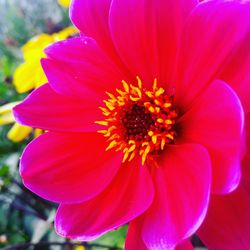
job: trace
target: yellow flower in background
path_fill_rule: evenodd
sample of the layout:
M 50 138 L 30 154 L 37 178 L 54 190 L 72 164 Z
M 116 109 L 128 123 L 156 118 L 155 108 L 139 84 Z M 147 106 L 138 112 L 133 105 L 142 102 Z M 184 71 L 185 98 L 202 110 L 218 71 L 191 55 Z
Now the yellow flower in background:
M 75 250 L 85 250 L 85 247 L 83 246 L 78 246 L 73 249 Z
M 46 76 L 45 75 L 40 64 L 40 59 L 45 56 L 43 50 L 50 44 L 57 41 L 64 40 L 73 35 L 77 34 L 79 32 L 73 27 L 69 27 L 59 32 L 51 35 L 49 34 L 41 34 L 33 38 L 26 43 L 22 48 L 23 55 L 24 59 L 24 63 L 18 66 L 14 73 L 13 80 L 14 85 L 18 93 L 24 93 L 38 87 L 47 82 Z
M 11 140 L 15 142 L 18 142 L 22 140 L 28 136 L 32 131 L 32 128 L 15 123 L 10 130 L 7 135 L 7 137 Z M 13 102 L 4 105 L 0 107 L 0 125 L 3 125 L 10 124 L 15 122 L 12 112 L 12 108 L 20 102 Z
M 40 59 L 46 57 L 43 51 L 48 45 L 54 42 L 66 39 L 77 34 L 78 30 L 73 27 L 68 27 L 57 33 L 49 34 L 42 34 L 35 37 L 28 41 L 22 48 L 23 55 L 24 59 L 24 63 L 18 66 L 14 73 L 13 78 L 13 83 L 18 93 L 25 93 L 34 89 L 48 82 L 40 64 Z M 16 102 L 12 102 L 4 105 L 0 107 L 0 125 L 10 124 L 15 123 L 7 134 L 7 138 L 15 142 L 19 142 L 26 138 L 33 130 L 31 127 L 23 126 L 15 122 L 12 112 L 12 108 L 18 103 Z M 34 135 L 35 137 L 41 134 L 43 132 L 39 129 L 34 129 Z
M 58 0 L 58 3 L 64 7 L 66 8 L 69 7 L 70 3 L 70 0 Z

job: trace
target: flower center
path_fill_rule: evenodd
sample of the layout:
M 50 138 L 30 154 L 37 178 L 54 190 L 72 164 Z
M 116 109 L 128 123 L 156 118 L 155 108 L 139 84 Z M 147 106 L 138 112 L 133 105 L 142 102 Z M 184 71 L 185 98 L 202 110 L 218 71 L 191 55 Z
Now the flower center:
M 172 105 L 173 96 L 168 96 L 163 88 L 157 86 L 157 80 L 155 79 L 151 90 L 148 90 L 143 87 L 141 79 L 137 77 L 137 87 L 122 80 L 123 89 L 125 90 L 116 89 L 117 95 L 107 92 L 106 93 L 110 99 L 104 101 L 106 107 L 100 107 L 105 119 L 101 121 L 97 121 L 94 123 L 108 127 L 104 130 L 98 130 L 98 132 L 102 134 L 107 138 L 108 144 L 106 151 L 113 148 L 117 151 L 123 151 L 124 155 L 123 162 L 133 160 L 136 155 L 141 155 L 143 166 L 148 158 L 152 158 L 164 150 L 166 144 L 173 144 L 176 136 L 175 123 L 177 116 L 176 110 Z

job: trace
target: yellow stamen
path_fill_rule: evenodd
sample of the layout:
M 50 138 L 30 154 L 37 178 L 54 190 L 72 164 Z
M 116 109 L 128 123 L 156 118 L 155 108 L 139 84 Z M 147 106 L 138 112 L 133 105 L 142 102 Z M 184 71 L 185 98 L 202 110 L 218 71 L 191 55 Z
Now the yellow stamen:
M 106 152 L 107 151 L 113 148 L 118 145 L 117 141 L 113 140 L 115 141 L 110 142 L 109 146 L 106 148 Z

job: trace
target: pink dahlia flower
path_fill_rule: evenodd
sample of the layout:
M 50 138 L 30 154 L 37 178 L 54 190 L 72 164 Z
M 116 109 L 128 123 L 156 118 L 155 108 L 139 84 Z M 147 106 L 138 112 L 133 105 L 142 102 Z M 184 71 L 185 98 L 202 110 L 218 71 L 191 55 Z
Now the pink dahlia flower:
M 55 221 L 55 227 L 58 235 L 84 241 L 93 240 L 108 231 L 129 223 L 125 247 L 129 250 L 160 249 L 193 249 L 188 240 L 196 232 L 208 248 L 215 250 L 247 250 L 250 246 L 250 199 L 241 183 L 241 162 L 244 157 L 244 185 L 248 187 L 249 157 L 249 144 L 250 100 L 250 73 L 250 3 L 246 1 L 213 0 L 200 2 L 195 0 L 72 0 L 70 12 L 72 21 L 81 32 L 82 36 L 53 44 L 45 50 L 47 57 L 41 61 L 49 83 L 36 90 L 14 110 L 18 122 L 48 131 L 28 145 L 21 158 L 20 172 L 26 187 L 44 198 L 60 204 Z

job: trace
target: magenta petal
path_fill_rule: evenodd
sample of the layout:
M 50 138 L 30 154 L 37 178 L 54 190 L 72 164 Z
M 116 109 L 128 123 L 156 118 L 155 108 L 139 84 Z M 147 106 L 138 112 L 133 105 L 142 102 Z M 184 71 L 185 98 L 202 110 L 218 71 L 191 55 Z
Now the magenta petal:
M 122 155 L 118 153 L 105 152 L 106 143 L 103 137 L 96 133 L 57 133 L 47 132 L 30 143 L 26 148 L 21 158 L 20 171 L 25 186 L 33 192 L 44 198 L 55 202 L 72 203 L 81 202 L 89 199 L 95 196 L 99 193 L 109 184 L 116 173 L 121 163 Z
M 142 239 L 141 231 L 142 225 L 143 215 L 142 218 L 140 217 L 136 219 L 129 223 L 128 232 L 126 236 L 125 249 L 126 250 L 146 250 L 148 249 L 144 243 Z
M 141 1 L 129 0 L 124 1 L 118 0 L 113 0 L 111 5 L 110 14 L 110 28 L 113 40 L 119 54 L 124 62 L 134 75 L 138 75 L 151 86 L 155 76 L 161 84 L 170 84 L 172 80 L 180 37 L 182 29 L 189 14 L 196 5 L 198 1 L 194 0 L 156 0 L 152 1 L 142 0 Z
M 182 44 L 179 63 L 177 84 L 176 89 L 176 98 L 178 102 L 182 102 L 184 106 L 188 106 L 200 92 L 205 87 L 211 82 L 219 71 L 222 70 L 226 60 L 231 57 L 233 52 L 237 46 L 242 46 L 242 42 L 243 40 L 249 32 L 250 24 L 250 5 L 249 1 L 204 1 L 196 7 L 190 16 L 189 20 L 185 28 L 182 39 Z
M 93 199 L 81 204 L 71 205 L 61 205 L 58 210 L 56 217 L 55 224 L 56 230 L 59 235 L 82 241 L 95 239 L 106 232 L 116 228 L 132 220 L 146 210 L 152 202 L 154 194 L 153 186 L 151 178 L 148 172 L 147 168 L 141 166 L 138 161 L 134 161 L 130 164 L 126 164 L 121 166 L 117 175 L 109 186 L 99 195 Z M 100 179 L 98 173 L 98 177 L 95 183 Z
M 216 77 L 218 79 L 222 79 L 230 85 L 235 91 L 239 97 L 242 103 L 245 113 L 250 112 L 250 103 L 249 99 L 250 93 L 250 76 L 249 72 L 250 66 L 250 32 L 246 38 L 246 39 L 242 40 L 235 50 L 233 51 L 232 55 L 228 57 L 228 59 L 223 68 Z
M 246 140 L 247 147 L 246 148 L 246 152 L 243 159 L 242 164 L 242 178 L 243 184 L 245 188 L 248 192 L 250 195 L 250 114 L 249 112 L 246 116 L 245 122 Z
M 179 143 L 192 142 L 204 145 L 208 150 L 212 161 L 213 175 L 212 181 L 213 179 L 212 191 L 216 193 L 226 193 L 231 191 L 236 188 L 240 180 L 241 174 L 241 169 L 240 165 L 242 156 L 243 139 L 244 113 L 240 101 L 234 91 L 226 84 L 220 81 L 214 81 L 209 87 L 196 101 L 190 110 L 183 116 L 179 122 L 181 129 L 181 134 L 179 138 Z
M 229 195 L 223 196 L 212 196 L 207 216 L 203 224 L 199 230 L 198 234 L 203 242 L 204 242 L 208 249 L 219 250 L 223 249 L 230 250 L 234 250 L 238 249 L 243 250 L 249 250 L 250 242 L 250 202 L 250 198 L 243 188 L 238 189 Z
M 116 65 L 96 43 L 93 39 L 86 37 L 80 37 L 54 43 L 45 50 L 49 58 L 42 60 L 42 65 L 46 75 L 50 84 L 57 92 L 68 96 L 70 95 L 81 99 L 86 95 L 95 95 L 101 98 L 107 90 L 115 89 L 121 82 L 124 78 L 124 76 Z
M 97 130 L 97 126 L 93 122 L 102 118 L 100 110 L 98 108 L 99 104 L 95 98 L 89 95 L 83 96 L 82 100 L 65 97 L 54 92 L 48 84 L 45 84 L 31 93 L 21 104 L 17 105 L 14 109 L 14 114 L 16 119 L 19 123 L 33 127 L 40 128 L 45 130 L 58 131 L 78 132 L 95 131 Z
M 182 242 L 174 249 L 177 250 L 194 250 L 194 248 L 189 240 L 187 240 Z
M 86 35 L 94 38 L 103 48 L 107 49 L 113 46 L 109 32 L 108 21 L 110 4 L 112 0 L 72 0 L 70 8 L 70 16 L 72 21 L 81 32 Z
M 192 235 L 200 226 L 206 214 L 210 194 L 211 180 L 211 165 L 209 156 L 205 148 L 200 145 L 192 144 L 182 144 L 184 145 L 167 146 L 165 157 L 158 163 L 159 166 L 152 169 L 152 173 L 155 186 L 155 198 L 153 203 L 150 208 L 146 211 L 142 229 L 142 236 L 146 246 L 150 249 L 171 249 Z

